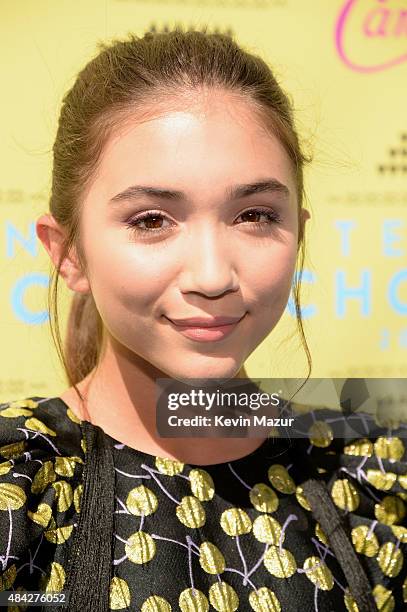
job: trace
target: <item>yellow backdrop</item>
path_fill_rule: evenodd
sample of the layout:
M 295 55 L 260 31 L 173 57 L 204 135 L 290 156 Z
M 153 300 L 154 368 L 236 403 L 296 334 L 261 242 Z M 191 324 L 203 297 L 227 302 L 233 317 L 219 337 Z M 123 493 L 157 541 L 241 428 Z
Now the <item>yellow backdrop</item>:
M 38 0 L 27 2 L 1 1 L 0 16 L 1 84 L 1 177 L 0 190 L 2 251 L 1 258 L 1 318 L 2 358 L 0 380 L 0 402 L 31 395 L 56 395 L 67 387 L 48 331 L 46 299 L 50 261 L 34 230 L 37 217 L 48 210 L 52 146 L 62 96 L 72 83 L 78 70 L 95 54 L 97 40 L 169 27 L 178 23 L 231 31 L 248 50 L 260 54 L 271 64 L 285 89 L 293 96 L 299 131 L 314 152 L 314 161 L 305 178 L 312 219 L 308 224 L 308 254 L 305 266 L 303 301 L 305 328 L 313 358 L 313 377 L 405 377 L 407 373 L 407 242 L 406 219 L 407 193 L 407 125 L 406 121 L 407 13 L 404 0 L 315 0 L 311 3 L 300 0 L 185 0 L 180 2 L 123 0 Z M 291 302 L 278 326 L 246 363 L 249 375 L 259 377 L 305 376 L 307 367 L 297 334 Z M 62 284 L 62 315 L 66 315 L 71 292 Z

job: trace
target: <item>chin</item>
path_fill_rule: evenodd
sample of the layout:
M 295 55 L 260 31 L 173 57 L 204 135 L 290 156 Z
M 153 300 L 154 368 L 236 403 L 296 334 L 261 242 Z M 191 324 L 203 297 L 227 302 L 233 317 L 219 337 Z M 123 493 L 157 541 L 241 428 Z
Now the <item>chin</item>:
M 168 374 L 172 378 L 181 382 L 185 382 L 197 380 L 204 385 L 206 380 L 210 384 L 216 382 L 217 379 L 227 380 L 235 378 L 238 374 L 242 367 L 242 365 L 233 364 L 233 366 L 227 367 L 220 364 L 219 367 L 211 367 L 193 368 L 189 367 L 182 371 L 178 370 Z

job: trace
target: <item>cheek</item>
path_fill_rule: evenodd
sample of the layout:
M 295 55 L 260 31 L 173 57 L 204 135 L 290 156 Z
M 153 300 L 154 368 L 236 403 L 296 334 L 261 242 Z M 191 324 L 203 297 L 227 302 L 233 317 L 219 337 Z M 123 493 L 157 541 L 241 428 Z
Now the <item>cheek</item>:
M 127 245 L 120 253 L 100 253 L 98 260 L 95 256 L 96 263 L 90 269 L 90 274 L 92 281 L 92 290 L 97 304 L 103 310 L 103 304 L 108 304 L 106 311 L 109 317 L 109 308 L 116 306 L 124 310 L 128 310 L 133 314 L 142 313 L 154 305 L 171 282 L 174 270 L 168 263 L 168 258 L 166 261 L 153 255 L 146 256 L 146 252 L 140 253 L 135 252 L 134 247 Z
M 252 331 L 250 339 L 252 346 L 256 347 L 268 337 L 278 323 L 285 311 L 291 293 L 292 283 L 296 260 L 295 256 L 295 252 L 289 256 L 286 251 L 285 256 L 266 257 L 260 269 L 253 278 L 253 282 L 249 284 L 248 291 L 249 299 L 247 300 L 252 309 L 254 315 Z
M 296 262 L 296 252 L 295 248 L 285 248 L 275 249 L 271 248 L 268 252 L 263 252 L 263 258 L 253 258 L 246 271 L 245 278 L 245 284 L 254 301 L 262 305 L 269 307 L 273 305 L 286 304 L 290 293 Z

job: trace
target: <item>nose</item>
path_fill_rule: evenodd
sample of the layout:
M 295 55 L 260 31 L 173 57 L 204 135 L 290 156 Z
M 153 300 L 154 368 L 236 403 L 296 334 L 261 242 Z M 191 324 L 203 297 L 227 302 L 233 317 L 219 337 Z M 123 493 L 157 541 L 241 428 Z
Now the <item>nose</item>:
M 224 293 L 238 291 L 239 283 L 236 267 L 238 254 L 236 245 L 217 227 L 210 226 L 190 235 L 187 241 L 183 267 L 179 280 L 179 286 L 182 293 L 198 292 L 210 297 L 218 296 Z

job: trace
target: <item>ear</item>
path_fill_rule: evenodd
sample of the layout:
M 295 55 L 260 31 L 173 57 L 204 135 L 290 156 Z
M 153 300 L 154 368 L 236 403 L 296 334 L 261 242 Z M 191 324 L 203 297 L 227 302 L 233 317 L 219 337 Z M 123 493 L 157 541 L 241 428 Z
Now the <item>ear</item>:
M 311 216 L 310 212 L 306 209 L 305 208 L 301 208 L 299 218 L 298 245 L 302 236 L 304 235 L 305 225 L 306 222 Z
M 302 208 L 301 211 L 301 222 L 304 226 L 307 220 L 311 218 L 311 216 L 310 211 L 304 208 Z
M 67 235 L 65 230 L 54 218 L 51 214 L 44 214 L 36 221 L 36 232 L 44 247 L 48 253 L 56 268 L 60 257 L 62 253 L 63 242 Z M 64 259 L 61 266 L 60 272 L 65 281 L 68 288 L 75 292 L 84 293 L 90 293 L 90 286 L 87 278 L 82 269 L 78 258 L 76 252 L 67 254 Z

